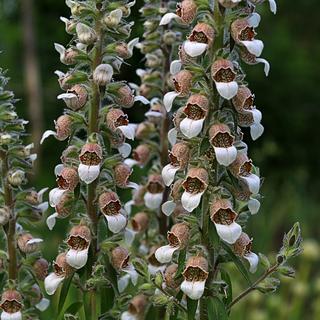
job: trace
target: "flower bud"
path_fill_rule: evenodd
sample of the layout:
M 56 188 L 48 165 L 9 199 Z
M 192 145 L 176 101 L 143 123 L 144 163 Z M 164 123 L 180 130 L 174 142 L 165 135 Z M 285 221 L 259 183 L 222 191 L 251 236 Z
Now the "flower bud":
M 115 182 L 118 187 L 123 188 L 127 187 L 129 178 L 132 172 L 132 169 L 127 165 L 122 163 L 115 166 L 114 170 L 114 174 Z
M 142 144 L 137 147 L 137 148 L 133 150 L 133 154 L 132 155 L 134 160 L 136 160 L 140 166 L 143 166 L 147 164 L 150 159 L 151 153 L 151 151 L 149 145 L 145 144 Z
M 78 175 L 77 170 L 71 167 L 64 167 L 60 173 L 61 174 L 57 175 L 57 179 L 56 180 L 59 187 L 60 188 L 66 190 L 72 191 L 75 189 L 79 182 L 79 178 Z
M 131 300 L 131 301 L 128 307 L 128 312 L 129 310 L 130 314 L 140 316 L 143 314 L 147 304 L 147 298 L 145 295 L 141 294 L 136 296 Z
M 127 85 L 123 85 L 125 86 L 120 87 L 117 92 L 116 95 L 116 103 L 120 106 L 124 107 L 125 108 L 129 108 L 133 106 L 134 102 L 134 97 L 132 89 Z
M 76 111 L 84 107 L 87 102 L 88 98 L 88 93 L 85 87 L 82 85 L 76 84 L 78 85 L 75 85 L 64 94 L 59 95 L 57 99 L 63 99 L 67 106 L 69 108 L 75 111 Z
M 121 209 L 121 203 L 118 196 L 115 192 L 111 191 L 110 191 L 102 193 L 99 197 L 99 207 L 101 212 L 106 215 L 118 215 Z
M 40 243 L 44 240 L 40 239 L 34 238 L 33 237 L 30 233 L 25 233 L 20 235 L 19 235 L 17 240 L 17 244 L 21 252 L 26 253 L 32 253 L 38 250 L 39 248 Z
M 47 261 L 48 260 L 42 259 L 44 258 L 40 258 L 34 262 L 33 266 L 33 270 L 38 280 L 43 281 L 46 277 L 48 274 L 49 265 Z
M 93 44 L 97 39 L 97 36 L 94 30 L 90 27 L 85 24 L 81 23 L 77 23 L 76 30 L 77 35 L 80 42 L 87 45 Z
M 106 26 L 110 28 L 114 28 L 118 26 L 120 24 L 123 13 L 121 9 L 117 9 L 110 12 L 110 13 L 103 18 L 103 22 Z
M 187 96 L 190 92 L 190 91 L 192 84 L 192 74 L 191 72 L 186 70 L 182 70 L 173 77 L 173 80 L 176 93 L 177 91 L 183 98 L 183 96 Z
M 91 232 L 89 228 L 87 226 L 83 225 L 77 225 L 79 226 L 75 226 L 70 230 L 68 240 L 67 238 L 67 243 L 70 248 L 79 251 L 87 249 L 89 247 L 91 240 Z
M 183 248 L 187 245 L 189 238 L 189 226 L 185 223 L 178 223 L 174 225 L 173 225 L 170 231 L 168 231 L 167 236 L 168 241 L 170 246 L 175 247 Z
M 140 212 L 136 214 L 135 215 L 132 219 L 131 222 L 133 230 L 140 233 L 146 231 L 149 225 L 149 218 L 147 213 L 143 212 Z
M 7 224 L 10 218 L 10 209 L 8 207 L 4 206 L 0 208 L 0 225 L 5 226 L 3 225 Z
M 119 246 L 112 250 L 111 255 L 111 262 L 114 268 L 118 271 L 119 271 L 127 267 L 129 262 L 129 258 L 130 258 L 128 250 L 122 247 Z
M 177 4 L 177 6 L 176 13 L 185 24 L 189 24 L 192 22 L 196 15 L 197 11 L 197 6 L 193 0 L 183 0 L 183 1 Z
M 57 70 L 55 73 L 58 77 L 58 81 L 61 89 L 66 91 L 72 88 L 72 84 L 68 83 L 68 81 L 72 79 L 72 74 L 68 73 L 66 73 L 66 74 L 62 72 Z
M 10 144 L 12 140 L 12 136 L 9 134 L 1 134 L 0 137 L 0 145 L 6 145 Z
M 173 289 L 177 289 L 179 287 L 180 283 L 180 281 L 176 279 L 175 278 L 178 267 L 178 265 L 176 264 L 170 264 L 165 270 L 164 274 L 164 278 L 166 286 Z
M 10 171 L 7 178 L 9 183 L 14 187 L 18 187 L 22 185 L 25 180 L 25 172 L 21 170 L 18 170 L 14 171 Z
M 8 289 L 2 293 L 1 299 L 0 306 L 3 310 L 5 312 L 9 314 L 14 314 L 18 312 L 22 309 L 22 304 L 23 300 L 21 294 L 17 291 L 12 289 Z M 20 319 L 22 318 L 20 314 Z
M 113 74 L 113 69 L 111 65 L 107 64 L 99 64 L 101 65 L 97 66 L 93 73 L 93 79 L 96 84 L 100 86 L 105 86 L 112 80 Z
M 62 141 L 66 139 L 70 136 L 72 127 L 72 118 L 68 115 L 66 114 L 61 116 L 55 121 L 56 137 L 59 141 Z

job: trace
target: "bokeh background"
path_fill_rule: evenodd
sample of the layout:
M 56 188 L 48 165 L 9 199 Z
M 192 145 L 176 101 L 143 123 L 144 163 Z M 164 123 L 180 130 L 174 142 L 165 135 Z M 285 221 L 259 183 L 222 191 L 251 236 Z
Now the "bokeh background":
M 266 3 L 261 10 L 263 18 L 257 34 L 265 43 L 265 49 L 263 55 L 271 64 L 271 74 L 265 79 L 261 65 L 247 67 L 247 76 L 251 89 L 256 95 L 256 105 L 263 113 L 263 123 L 266 133 L 256 143 L 249 143 L 251 156 L 265 178 L 262 190 L 264 196 L 261 212 L 250 220 L 249 232 L 254 238 L 254 252 L 274 252 L 279 248 L 283 234 L 296 221 L 300 221 L 305 241 L 305 253 L 295 261 L 298 269 L 296 280 L 285 281 L 280 289 L 280 294 L 265 297 L 258 293 L 253 295 L 235 309 L 232 319 L 261 320 L 275 318 L 280 320 L 319 319 L 320 301 L 319 242 L 320 227 L 319 223 L 320 213 L 320 77 L 320 22 L 319 18 L 320 2 L 316 0 L 278 0 L 278 14 L 274 17 L 269 11 Z M 61 113 L 64 106 L 55 99 L 60 91 L 54 71 L 63 68 L 53 46 L 54 42 L 65 44 L 71 39 L 64 31 L 64 24 L 58 20 L 60 16 L 69 16 L 69 11 L 63 0 L 0 0 L 0 52 L 0 66 L 8 69 L 11 78 L 10 87 L 21 100 L 17 105 L 19 114 L 30 120 L 28 139 L 38 146 L 39 136 L 46 129 L 53 129 L 53 122 Z M 52 139 L 48 139 L 40 149 L 36 175 L 30 179 L 33 185 L 38 188 L 55 186 L 53 171 L 65 144 Z M 60 222 L 53 233 L 43 232 L 47 240 L 44 255 L 49 260 L 53 259 L 65 234 L 66 223 Z M 137 80 L 133 71 L 136 66 L 143 66 L 143 58 L 137 51 L 122 75 L 130 82 Z M 140 0 L 132 11 L 135 24 L 133 35 L 142 34 L 142 25 L 138 10 L 141 5 Z M 144 113 L 134 110 L 131 115 L 131 122 L 142 120 L 136 116 Z

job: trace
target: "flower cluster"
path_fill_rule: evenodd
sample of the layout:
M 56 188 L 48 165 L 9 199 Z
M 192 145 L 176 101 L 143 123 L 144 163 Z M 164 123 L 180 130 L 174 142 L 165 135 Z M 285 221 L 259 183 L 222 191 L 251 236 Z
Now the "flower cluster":
M 29 189 L 24 186 L 27 182 L 26 174 L 31 172 L 33 163 L 36 159 L 36 154 L 31 153 L 33 145 L 24 145 L 22 140 L 27 122 L 19 118 L 14 105 L 16 101 L 13 93 L 5 88 L 8 81 L 4 71 L 0 68 L 0 157 L 1 179 L 0 210 L 0 224 L 4 235 L 1 248 L 0 269 L 4 272 L 0 282 L 2 289 L 0 307 L 2 309 L 1 320 L 16 319 L 22 319 L 24 315 L 29 316 L 33 315 L 35 320 L 38 316 L 38 311 L 43 311 L 49 306 L 49 301 L 43 297 L 40 287 L 36 281 L 42 281 L 47 273 L 48 265 L 47 261 L 41 258 L 40 247 L 43 240 L 34 236 L 28 230 L 31 224 L 41 221 L 43 213 L 48 209 L 48 203 L 43 201 L 43 196 L 47 189 L 43 189 L 38 192 L 33 189 Z

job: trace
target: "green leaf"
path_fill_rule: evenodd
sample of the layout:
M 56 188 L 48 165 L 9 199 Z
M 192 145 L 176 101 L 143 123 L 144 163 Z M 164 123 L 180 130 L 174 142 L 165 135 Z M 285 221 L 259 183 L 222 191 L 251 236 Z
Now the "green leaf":
M 230 247 L 226 244 L 222 242 L 221 243 L 221 244 L 223 248 L 227 253 L 231 259 L 235 264 L 238 269 L 243 276 L 250 285 L 252 284 L 249 274 L 246 268 L 240 259 L 240 258 L 235 255 Z
M 74 315 L 76 315 L 78 311 L 79 311 L 83 304 L 83 302 L 79 301 L 77 302 L 75 302 L 68 306 L 68 307 L 64 312 L 64 313 L 68 313 Z
M 198 304 L 198 300 L 193 300 L 188 297 L 187 300 L 188 319 L 189 320 L 194 320 L 195 318 L 195 316 Z
M 224 320 L 229 318 L 224 304 L 223 303 L 218 297 L 212 297 L 208 299 L 208 305 L 207 303 L 208 309 L 208 320 Z
M 223 300 L 223 301 L 225 305 L 229 305 L 232 301 L 233 294 L 232 285 L 231 279 L 229 275 L 224 269 L 220 270 L 221 278 L 227 285 L 228 286 L 226 290 L 226 295 L 227 295 Z
M 183 271 L 185 266 L 186 256 L 186 250 L 184 249 L 185 250 L 180 250 L 178 260 L 178 268 L 175 275 L 175 279 L 179 278 Z
M 71 276 L 64 280 L 63 285 L 60 292 L 58 308 L 60 314 L 62 311 L 67 297 L 71 283 L 72 283 L 73 275 L 71 275 Z

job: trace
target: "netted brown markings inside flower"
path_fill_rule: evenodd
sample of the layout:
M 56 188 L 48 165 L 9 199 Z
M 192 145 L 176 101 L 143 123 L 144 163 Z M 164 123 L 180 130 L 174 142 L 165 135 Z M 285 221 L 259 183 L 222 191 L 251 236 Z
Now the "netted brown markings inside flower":
M 234 81 L 235 77 L 236 77 L 236 73 L 230 68 L 220 68 L 216 73 L 214 76 L 214 80 L 217 82 L 219 82 L 226 83 Z
M 183 110 L 184 113 L 189 119 L 196 120 L 204 119 L 206 115 L 206 111 L 196 104 L 191 104 L 189 102 Z
M 234 142 L 234 138 L 227 132 L 219 132 L 211 139 L 211 143 L 216 147 L 227 148 L 232 146 Z
M 163 192 L 165 188 L 164 187 L 161 183 L 157 182 L 149 182 L 147 186 L 148 193 L 149 192 L 153 194 L 161 193 Z
M 184 272 L 183 274 L 186 281 L 203 281 L 207 279 L 208 273 L 200 268 L 201 267 L 197 267 L 189 266 Z
M 199 43 L 203 43 L 207 44 L 208 43 L 208 39 L 206 35 L 202 31 L 198 32 L 199 31 L 193 31 L 189 38 L 190 41 L 198 42 Z
M 177 92 L 181 92 L 181 86 L 178 81 L 174 78 L 173 77 L 173 81 L 176 93 Z
M 110 216 L 119 214 L 119 212 L 121 209 L 121 203 L 117 200 L 115 201 L 111 201 L 102 208 L 102 212 L 106 215 L 108 215 Z
M 197 178 L 187 177 L 186 181 L 183 184 L 184 189 L 189 193 L 196 194 L 203 192 L 205 190 L 205 186 L 203 182 L 199 179 Z
M 249 26 L 241 30 L 241 31 L 239 35 L 239 40 L 242 41 L 252 41 L 254 38 L 256 34 L 254 28 Z
M 84 238 L 80 236 L 70 236 L 67 242 L 69 246 L 70 247 L 75 250 L 82 250 L 87 249 L 89 245 L 89 241 Z
M 94 152 L 91 152 L 87 151 L 82 155 L 80 156 L 80 160 L 82 164 L 89 166 L 99 165 L 101 162 L 101 160 L 99 156 Z
M 115 122 L 115 127 L 123 126 L 127 126 L 129 123 L 128 116 L 126 115 L 122 115 L 120 116 L 119 116 Z
M 59 266 L 56 262 L 54 262 L 53 267 L 54 272 L 57 276 L 61 276 L 65 275 L 65 271 L 63 267 Z
M 252 163 L 251 160 L 247 160 L 249 161 L 244 162 L 239 169 L 239 175 L 242 176 L 247 176 L 251 174 L 252 167 Z
M 123 261 L 121 265 L 122 270 L 123 269 L 127 268 L 129 264 L 130 256 L 128 255 Z
M 180 163 L 176 156 L 173 155 L 172 152 L 169 152 L 168 156 L 170 161 L 170 164 L 176 167 L 179 167 L 180 165 Z
M 22 306 L 22 304 L 16 300 L 5 300 L 1 305 L 0 307 L 6 312 L 12 314 L 10 313 L 15 313 L 21 310 Z
M 64 189 L 64 190 L 69 189 L 70 184 L 68 183 L 66 179 L 65 179 L 60 175 L 58 175 L 56 181 L 59 188 Z
M 175 247 L 179 247 L 181 245 L 180 241 L 177 236 L 173 233 L 172 232 L 168 232 L 167 237 L 168 241 L 170 246 Z
M 241 114 L 243 113 L 238 113 L 238 120 L 240 127 L 241 125 L 246 126 L 248 126 L 254 123 L 253 115 L 251 113 Z
M 233 223 L 237 215 L 236 214 L 232 209 L 228 208 L 220 208 L 213 216 L 212 218 L 215 223 L 225 225 L 229 225 Z
M 243 107 L 243 109 L 247 110 L 251 110 L 253 109 L 254 99 L 254 95 L 251 95 L 251 96 L 247 98 L 244 102 Z

